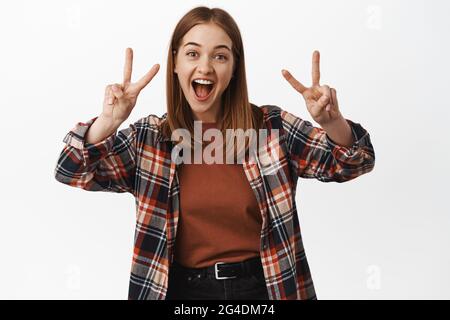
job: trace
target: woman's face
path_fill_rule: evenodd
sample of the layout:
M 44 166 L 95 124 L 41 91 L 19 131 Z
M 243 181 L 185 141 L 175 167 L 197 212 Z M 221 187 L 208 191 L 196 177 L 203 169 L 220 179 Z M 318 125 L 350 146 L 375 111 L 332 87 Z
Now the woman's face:
M 222 94 L 228 86 L 233 73 L 234 59 L 232 52 L 232 41 L 224 31 L 218 26 L 212 23 L 196 25 L 187 32 L 183 38 L 175 58 L 175 73 L 177 73 L 180 84 L 184 94 L 192 110 L 195 120 L 201 120 L 205 122 L 216 122 L 221 111 L 221 98 Z M 212 81 L 213 85 L 203 85 L 193 84 L 193 79 L 207 79 Z M 200 97 L 205 96 L 204 100 Z M 197 91 L 193 88 L 197 87 Z

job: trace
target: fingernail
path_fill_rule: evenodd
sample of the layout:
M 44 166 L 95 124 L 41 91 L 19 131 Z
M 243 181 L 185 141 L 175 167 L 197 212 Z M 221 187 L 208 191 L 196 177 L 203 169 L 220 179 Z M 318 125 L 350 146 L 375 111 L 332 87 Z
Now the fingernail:
M 112 90 L 115 91 L 117 91 L 117 88 L 114 86 L 112 86 Z

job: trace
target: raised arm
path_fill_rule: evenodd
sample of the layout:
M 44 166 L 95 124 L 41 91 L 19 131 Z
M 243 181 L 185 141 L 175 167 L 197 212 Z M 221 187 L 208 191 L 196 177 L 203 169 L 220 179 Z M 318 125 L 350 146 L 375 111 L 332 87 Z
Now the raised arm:
M 324 182 L 342 182 L 350 180 L 373 170 L 375 162 L 375 155 L 369 134 L 361 125 L 343 117 L 340 111 L 335 89 L 325 85 L 320 85 L 320 52 L 314 51 L 312 61 L 312 87 L 306 87 L 292 76 L 290 72 L 282 69 L 282 74 L 295 90 L 303 96 L 308 110 L 312 117 L 321 127 L 314 127 L 312 123 L 281 109 L 281 116 L 287 139 L 287 143 L 292 163 L 298 176 L 305 178 L 315 178 Z
M 154 65 L 148 73 L 135 83 L 131 83 L 132 62 L 133 54 L 131 49 L 127 47 L 123 83 L 108 85 L 105 90 L 105 95 L 103 105 L 103 110 L 100 116 L 91 119 L 85 123 L 80 122 L 67 134 L 63 140 L 66 144 L 59 156 L 54 173 L 56 180 L 65 184 L 91 191 L 127 192 L 134 193 L 134 184 L 136 165 L 136 124 L 130 124 L 128 128 L 122 130 L 117 133 L 117 129 L 129 116 L 136 103 L 137 98 L 140 92 L 151 80 L 159 70 L 159 64 Z

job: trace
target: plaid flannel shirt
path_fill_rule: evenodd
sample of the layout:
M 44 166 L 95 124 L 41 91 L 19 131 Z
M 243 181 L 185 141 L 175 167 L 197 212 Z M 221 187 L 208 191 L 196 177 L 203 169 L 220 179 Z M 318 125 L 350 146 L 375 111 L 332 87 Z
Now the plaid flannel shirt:
M 159 130 L 159 125 L 167 116 L 166 112 L 161 118 L 152 114 L 107 137 L 103 141 L 93 144 L 85 142 L 85 134 L 96 117 L 84 123 L 78 123 L 64 138 L 65 145 L 58 159 L 54 173 L 57 181 L 75 187 L 90 191 L 129 192 L 135 197 L 136 209 L 136 223 L 134 241 L 134 252 L 131 265 L 128 299 L 151 300 L 164 300 L 167 292 L 169 267 L 173 261 L 175 240 L 180 207 L 177 166 L 171 158 L 171 151 L 174 145 L 170 139 L 163 136 Z M 295 200 L 298 177 L 318 179 L 323 182 L 346 182 L 374 169 L 375 156 L 368 132 L 359 124 L 347 119 L 351 127 L 355 141 L 352 147 L 340 146 L 333 142 L 323 129 L 276 106 L 267 105 L 260 107 L 264 114 L 264 125 L 268 130 L 279 129 L 279 135 L 267 134 L 267 142 L 254 161 L 243 161 L 243 169 L 258 202 L 262 217 L 260 252 L 268 293 L 271 300 L 292 300 L 317 299 L 316 293 L 303 244 Z M 271 160 L 270 153 L 274 150 L 279 151 L 276 161 Z

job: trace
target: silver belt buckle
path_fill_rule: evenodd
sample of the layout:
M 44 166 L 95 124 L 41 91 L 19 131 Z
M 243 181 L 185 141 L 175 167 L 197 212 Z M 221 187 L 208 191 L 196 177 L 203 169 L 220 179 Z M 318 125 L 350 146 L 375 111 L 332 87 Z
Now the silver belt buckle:
M 232 279 L 237 277 L 238 276 L 226 277 L 219 277 L 218 274 L 218 264 L 223 264 L 226 262 L 219 262 L 215 263 L 215 277 L 217 280 L 228 279 Z

